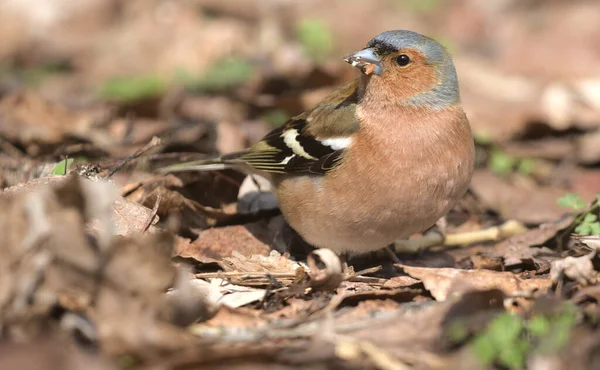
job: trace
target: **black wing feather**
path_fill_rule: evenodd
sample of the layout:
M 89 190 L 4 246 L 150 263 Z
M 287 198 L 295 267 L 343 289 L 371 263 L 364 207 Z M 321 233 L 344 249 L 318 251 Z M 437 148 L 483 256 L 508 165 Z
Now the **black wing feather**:
M 259 144 L 261 147 L 240 154 L 235 158 L 246 162 L 251 166 L 258 170 L 275 173 L 297 174 L 301 173 L 318 175 L 322 175 L 333 169 L 342 157 L 345 150 L 335 150 L 315 138 L 311 135 L 305 134 L 305 127 L 307 123 L 305 119 L 292 119 L 281 127 L 274 130 L 265 136 Z M 297 143 L 308 153 L 314 158 L 309 158 L 301 156 L 294 152 L 293 149 L 286 145 L 282 137 L 284 131 L 295 129 L 299 133 L 296 139 Z M 290 158 L 287 162 L 285 158 Z M 267 145 L 268 150 L 264 149 Z
M 358 80 L 353 80 L 333 92 L 318 105 L 314 108 L 291 119 L 283 125 L 267 134 L 260 142 L 251 147 L 248 151 L 239 153 L 233 160 L 244 162 L 255 169 L 273 173 L 292 174 L 307 174 L 322 175 L 335 168 L 339 163 L 347 149 L 334 149 L 320 141 L 324 138 L 339 138 L 348 137 L 358 131 L 359 127 L 355 112 L 359 100 L 358 87 Z M 293 137 L 287 136 L 293 134 Z

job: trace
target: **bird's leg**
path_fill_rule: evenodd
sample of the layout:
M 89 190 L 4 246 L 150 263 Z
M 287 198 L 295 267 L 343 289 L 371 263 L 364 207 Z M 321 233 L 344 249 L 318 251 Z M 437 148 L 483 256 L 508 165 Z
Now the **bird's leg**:
M 384 248 L 385 253 L 387 254 L 394 264 L 401 264 L 402 262 L 398 257 L 395 252 L 395 243 L 393 243 Z

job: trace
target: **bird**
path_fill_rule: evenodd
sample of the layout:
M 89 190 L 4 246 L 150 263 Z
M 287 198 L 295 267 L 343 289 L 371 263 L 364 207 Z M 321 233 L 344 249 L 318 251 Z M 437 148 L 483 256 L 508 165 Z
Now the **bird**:
M 452 208 L 468 189 L 474 167 L 474 142 L 469 122 L 461 104 L 456 70 L 449 52 L 434 39 L 408 30 L 394 30 L 381 33 L 370 40 L 364 48 L 345 57 L 344 61 L 357 68 L 357 76 L 334 91 L 312 108 L 294 117 L 245 150 L 210 159 L 177 164 L 164 168 L 164 172 L 188 170 L 216 170 L 231 168 L 267 175 L 271 180 L 280 209 L 287 222 L 306 242 L 317 248 L 327 248 L 339 254 L 367 253 L 390 246 L 396 241 L 430 228 Z

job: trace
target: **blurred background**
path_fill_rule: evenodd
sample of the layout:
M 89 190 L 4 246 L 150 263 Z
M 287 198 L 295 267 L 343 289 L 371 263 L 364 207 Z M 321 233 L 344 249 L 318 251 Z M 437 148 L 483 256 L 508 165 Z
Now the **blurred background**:
M 155 158 L 186 159 L 189 153 L 207 154 L 240 150 L 292 116 L 312 106 L 341 83 L 352 78 L 357 72 L 342 61 L 342 57 L 360 48 L 377 33 L 393 29 L 410 29 L 437 39 L 451 51 L 457 67 L 464 106 L 470 119 L 478 147 L 478 169 L 471 188 L 480 200 L 507 218 L 516 218 L 531 225 L 552 219 L 562 212 L 554 200 L 567 192 L 575 192 L 590 200 L 600 189 L 600 2 L 591 0 L 496 0 L 492 1 L 464 0 L 302 0 L 75 0 L 2 0 L 0 8 L 0 186 L 8 187 L 56 170 L 56 163 L 68 156 L 69 166 L 81 163 L 99 164 L 98 172 L 111 167 L 150 141 L 155 134 L 163 140 Z M 138 161 L 114 177 L 122 187 L 150 176 L 148 162 Z

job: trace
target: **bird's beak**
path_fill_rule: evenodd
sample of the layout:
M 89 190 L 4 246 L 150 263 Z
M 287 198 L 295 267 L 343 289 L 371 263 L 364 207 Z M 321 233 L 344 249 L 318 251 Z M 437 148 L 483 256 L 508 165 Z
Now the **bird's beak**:
M 383 72 L 383 68 L 381 64 L 381 59 L 376 53 L 375 48 L 367 48 L 352 54 L 344 58 L 344 61 L 350 64 L 354 67 L 359 68 L 365 75 L 369 75 L 373 73 L 379 75 Z

